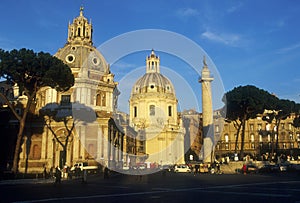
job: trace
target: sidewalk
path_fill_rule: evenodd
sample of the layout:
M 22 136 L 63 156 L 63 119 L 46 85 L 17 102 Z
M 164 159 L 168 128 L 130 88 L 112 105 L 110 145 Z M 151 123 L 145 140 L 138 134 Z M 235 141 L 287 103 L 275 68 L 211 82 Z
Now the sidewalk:
M 34 178 L 36 179 L 16 179 L 4 180 L 0 180 L 0 185 L 8 185 L 25 184 L 39 184 L 50 183 L 54 183 L 54 179 L 49 178 L 49 179 L 40 178 L 38 179 Z

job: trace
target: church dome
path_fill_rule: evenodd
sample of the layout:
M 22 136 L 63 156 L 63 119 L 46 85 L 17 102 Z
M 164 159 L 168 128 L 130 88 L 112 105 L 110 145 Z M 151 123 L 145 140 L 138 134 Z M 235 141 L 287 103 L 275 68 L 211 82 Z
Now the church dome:
M 146 58 L 146 73 L 140 78 L 139 78 L 133 86 L 131 94 L 133 95 L 136 94 L 152 92 L 165 93 L 169 93 L 175 95 L 175 91 L 173 85 L 169 79 L 160 73 L 160 66 L 159 68 L 160 62 L 159 57 L 155 55 L 154 51 L 152 49 L 151 55 Z
M 86 19 L 83 14 L 83 6 L 80 9 L 80 15 L 74 19 L 72 23 L 69 23 L 68 30 L 68 37 L 67 42 L 63 48 L 59 49 L 55 56 L 60 59 L 65 63 L 71 68 L 75 78 L 83 72 L 90 75 L 89 79 L 97 79 L 101 78 L 101 75 L 109 74 L 109 67 L 105 60 L 103 56 L 93 45 L 92 38 L 92 34 L 93 30 L 91 22 Z
M 159 73 L 147 73 L 139 79 L 137 81 L 134 85 L 132 90 L 132 94 L 139 93 L 153 92 L 170 93 L 175 94 L 174 88 L 173 85 L 168 78 Z
M 82 67 L 88 67 L 88 70 L 89 69 L 101 72 L 105 74 L 109 73 L 108 65 L 107 64 L 103 56 L 95 47 L 86 45 L 84 46 L 78 44 L 68 43 L 63 47 L 54 55 L 63 61 L 67 64 L 73 69 L 79 69 Z

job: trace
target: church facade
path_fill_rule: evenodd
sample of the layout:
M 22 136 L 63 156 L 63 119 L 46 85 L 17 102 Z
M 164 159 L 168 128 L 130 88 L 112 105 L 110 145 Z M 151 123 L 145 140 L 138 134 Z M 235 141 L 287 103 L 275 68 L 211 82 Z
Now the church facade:
M 62 48 L 58 50 L 55 56 L 60 59 L 70 67 L 75 79 L 75 84 L 68 92 L 58 92 L 50 87 L 41 89 L 37 94 L 35 110 L 34 114 L 39 115 L 41 111 L 48 107 L 50 111 L 55 111 L 71 115 L 68 122 L 56 122 L 48 118 L 45 125 L 41 122 L 37 120 L 31 120 L 31 128 L 25 132 L 25 139 L 20 156 L 19 172 L 37 172 L 43 170 L 44 167 L 49 168 L 58 166 L 62 167 L 66 165 L 70 166 L 77 162 L 85 161 L 91 164 L 95 164 L 99 163 L 106 166 L 113 167 L 120 165 L 123 160 L 123 156 L 122 152 L 124 145 L 130 145 L 130 143 L 124 143 L 125 137 L 124 131 L 112 117 L 116 109 L 116 102 L 119 92 L 117 88 L 118 83 L 114 81 L 114 75 L 110 72 L 110 68 L 102 55 L 93 45 L 92 37 L 93 29 L 92 24 L 83 16 L 83 8 L 81 8 L 79 16 L 74 19 L 72 23 L 69 22 L 67 43 Z
M 139 143 L 138 152 L 143 153 L 147 155 L 147 162 L 165 165 L 179 163 L 184 163 L 184 133 L 181 119 L 177 111 L 177 100 L 174 87 L 171 81 L 166 77 L 160 73 L 160 58 L 155 53 L 153 49 L 151 53 L 146 59 L 146 73 L 136 81 L 132 88 L 129 104 L 130 108 L 130 126 L 134 128 L 138 132 L 137 139 Z

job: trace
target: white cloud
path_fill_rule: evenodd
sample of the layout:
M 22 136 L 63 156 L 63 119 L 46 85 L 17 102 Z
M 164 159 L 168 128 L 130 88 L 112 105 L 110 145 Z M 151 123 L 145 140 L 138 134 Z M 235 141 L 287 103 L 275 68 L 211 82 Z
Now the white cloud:
M 201 34 L 202 37 L 215 42 L 220 43 L 231 46 L 237 46 L 239 41 L 241 40 L 241 38 L 240 36 L 236 34 L 224 33 L 214 33 L 209 31 L 205 31 L 205 32 Z
M 300 42 L 283 48 L 277 50 L 278 55 L 279 54 L 283 54 L 294 50 L 300 48 Z
M 178 15 L 182 17 L 190 17 L 197 16 L 199 14 L 198 10 L 191 8 L 181 8 L 183 9 L 179 9 L 177 12 Z
M 113 65 L 116 66 L 118 68 L 125 69 L 137 67 L 136 66 L 135 64 L 132 64 L 124 62 L 118 62 Z
M 239 2 L 238 4 L 234 5 L 227 9 L 228 14 L 229 13 L 232 13 L 236 11 L 243 6 L 243 3 Z

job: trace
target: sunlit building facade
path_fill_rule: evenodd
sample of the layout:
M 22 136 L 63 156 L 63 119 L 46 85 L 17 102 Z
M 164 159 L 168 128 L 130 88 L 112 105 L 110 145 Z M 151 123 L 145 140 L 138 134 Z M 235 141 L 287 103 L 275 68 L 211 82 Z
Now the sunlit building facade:
M 156 163 L 161 165 L 179 163 L 184 163 L 184 133 L 182 125 L 182 120 L 177 111 L 177 100 L 172 82 L 166 77 L 160 73 L 160 58 L 155 53 L 153 49 L 151 54 L 146 57 L 146 61 L 145 74 L 135 82 L 132 88 L 129 104 L 130 110 L 130 126 L 134 128 L 138 132 L 137 141 L 139 144 L 137 148 L 137 152 L 146 156 L 144 161 L 152 163 Z
M 76 162 L 88 162 L 91 164 L 100 164 L 111 167 L 120 167 L 124 159 L 122 151 L 126 137 L 122 128 L 114 119 L 119 92 L 117 88 L 117 82 L 114 81 L 114 75 L 111 73 L 110 68 L 103 56 L 93 45 L 92 37 L 93 29 L 91 22 L 88 21 L 83 14 L 83 8 L 81 8 L 79 16 L 74 19 L 68 26 L 68 36 L 66 44 L 54 55 L 60 59 L 71 68 L 73 74 L 75 79 L 75 84 L 68 92 L 59 92 L 49 87 L 45 87 L 38 92 L 35 107 L 35 115 L 39 115 L 40 110 L 48 106 L 51 111 L 51 105 L 57 104 L 60 108 L 61 112 L 68 111 L 72 111 L 72 117 L 68 123 L 56 122 L 51 122 L 51 129 L 38 120 L 32 120 L 29 128 L 25 133 L 24 140 L 20 157 L 19 172 L 36 172 L 41 171 L 46 167 L 47 169 L 58 166 L 62 167 L 65 165 L 71 166 Z M 70 136 L 67 128 L 71 129 L 73 124 L 75 125 Z M 84 109 L 87 115 L 81 116 Z

